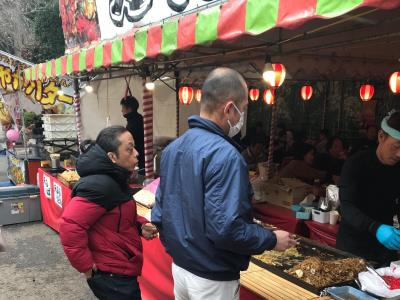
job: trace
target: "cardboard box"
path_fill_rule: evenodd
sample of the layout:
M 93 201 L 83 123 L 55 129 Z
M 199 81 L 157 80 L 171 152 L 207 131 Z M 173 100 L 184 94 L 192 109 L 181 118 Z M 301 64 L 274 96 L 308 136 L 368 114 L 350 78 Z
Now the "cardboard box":
M 253 189 L 257 189 L 255 201 L 259 203 L 262 202 L 266 202 L 291 209 L 291 205 L 300 203 L 304 199 L 306 195 L 312 192 L 312 186 L 305 183 L 297 179 L 289 178 L 282 178 L 278 179 L 273 179 L 269 181 L 264 182 L 258 181 L 253 184 Z

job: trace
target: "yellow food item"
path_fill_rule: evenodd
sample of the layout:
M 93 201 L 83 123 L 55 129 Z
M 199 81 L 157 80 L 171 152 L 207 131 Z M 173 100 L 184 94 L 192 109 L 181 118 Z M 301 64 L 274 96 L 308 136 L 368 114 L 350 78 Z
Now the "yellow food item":
M 330 286 L 335 284 L 354 280 L 358 273 L 365 270 L 365 261 L 359 258 L 352 258 L 340 259 L 329 261 L 323 261 L 316 257 L 309 257 L 289 270 L 288 273 L 299 278 L 304 281 L 316 287 L 321 287 Z
M 81 178 L 75 170 L 67 170 L 60 174 L 60 178 L 61 177 L 68 182 L 75 182 L 79 180 Z
M 275 266 L 282 266 L 289 260 L 299 262 L 304 258 L 303 255 L 301 255 L 296 247 L 292 247 L 287 249 L 283 252 L 273 250 L 267 251 L 259 255 L 254 255 L 253 257 L 267 264 Z

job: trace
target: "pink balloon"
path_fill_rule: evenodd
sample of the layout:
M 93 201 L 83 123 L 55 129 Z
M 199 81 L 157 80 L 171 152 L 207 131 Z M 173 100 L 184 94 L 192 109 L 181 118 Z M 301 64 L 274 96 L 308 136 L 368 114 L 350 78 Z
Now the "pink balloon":
M 7 138 L 10 142 L 16 142 L 19 138 L 20 137 L 19 132 L 13 129 L 9 129 L 6 134 Z

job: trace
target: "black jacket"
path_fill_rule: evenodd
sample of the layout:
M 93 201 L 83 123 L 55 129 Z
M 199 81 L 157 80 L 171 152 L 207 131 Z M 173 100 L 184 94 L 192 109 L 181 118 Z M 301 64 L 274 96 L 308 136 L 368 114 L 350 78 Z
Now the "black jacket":
M 400 187 L 399 183 L 400 173 L 400 165 L 390 166 L 383 165 L 379 160 L 374 149 L 370 149 L 357 153 L 348 159 L 344 165 L 341 175 L 340 196 L 342 220 L 338 234 L 337 241 L 337 248 L 347 251 L 370 260 L 376 261 L 383 265 L 387 265 L 392 260 L 396 259 L 396 251 L 389 250 L 379 243 L 376 237 L 377 228 L 382 224 L 393 225 L 393 217 L 399 213 L 399 209 L 397 203 L 400 196 Z
M 144 133 L 143 116 L 136 112 L 131 112 L 125 116 L 127 120 L 127 124 L 126 128 L 129 130 L 133 137 L 135 142 L 135 147 L 139 154 L 138 161 L 139 170 L 140 169 L 144 169 L 145 165 L 144 146 Z M 144 174 L 144 171 L 142 171 L 141 174 Z
M 132 191 L 128 184 L 128 178 L 131 176 L 129 171 L 113 163 L 102 148 L 96 144 L 96 145 L 90 147 L 88 151 L 80 156 L 77 162 L 77 171 L 81 178 L 72 191 L 72 197 L 79 196 L 87 199 L 103 207 L 107 210 L 110 210 L 119 205 L 127 201 L 132 200 Z

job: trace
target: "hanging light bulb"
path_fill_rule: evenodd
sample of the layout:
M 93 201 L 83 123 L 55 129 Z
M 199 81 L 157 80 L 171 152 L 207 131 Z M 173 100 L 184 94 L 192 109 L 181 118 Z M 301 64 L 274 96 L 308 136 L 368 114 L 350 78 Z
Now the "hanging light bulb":
M 265 60 L 265 65 L 263 71 L 263 78 L 266 83 L 272 88 L 277 88 L 282 85 L 285 79 L 286 74 L 286 70 L 283 64 L 279 64 L 275 63 L 273 64 L 272 65 L 270 56 L 267 56 Z
M 87 84 L 84 88 L 87 93 L 92 93 L 93 91 L 93 87 L 89 84 Z
M 400 92 L 400 72 L 394 72 L 391 76 L 389 81 L 389 85 L 391 90 L 394 94 L 399 94 Z
M 303 101 L 307 101 L 311 98 L 313 93 L 313 89 L 311 85 L 306 85 L 301 88 L 301 96 L 303 100 Z
M 255 101 L 257 101 L 259 98 L 259 93 L 260 95 L 259 89 L 255 88 L 251 88 L 249 91 L 249 96 L 250 100 Z
M 195 98 L 197 102 L 200 102 L 201 100 L 202 93 L 201 89 L 197 89 L 195 94 Z
M 264 103 L 268 104 L 269 105 L 274 105 L 275 101 L 275 97 L 273 89 L 267 89 L 264 91 L 263 98 Z
M 366 85 L 361 85 L 360 89 L 359 91 L 361 100 L 366 102 L 367 101 L 371 100 L 374 94 L 374 86 L 369 84 L 364 84 Z
M 155 87 L 155 83 L 151 80 L 150 76 L 148 76 L 147 75 L 146 80 L 145 86 L 147 90 L 152 91 L 153 91 Z
M 188 105 L 192 102 L 193 98 L 193 88 L 188 86 L 182 86 L 181 88 L 180 86 L 178 93 L 179 101 L 184 105 Z

